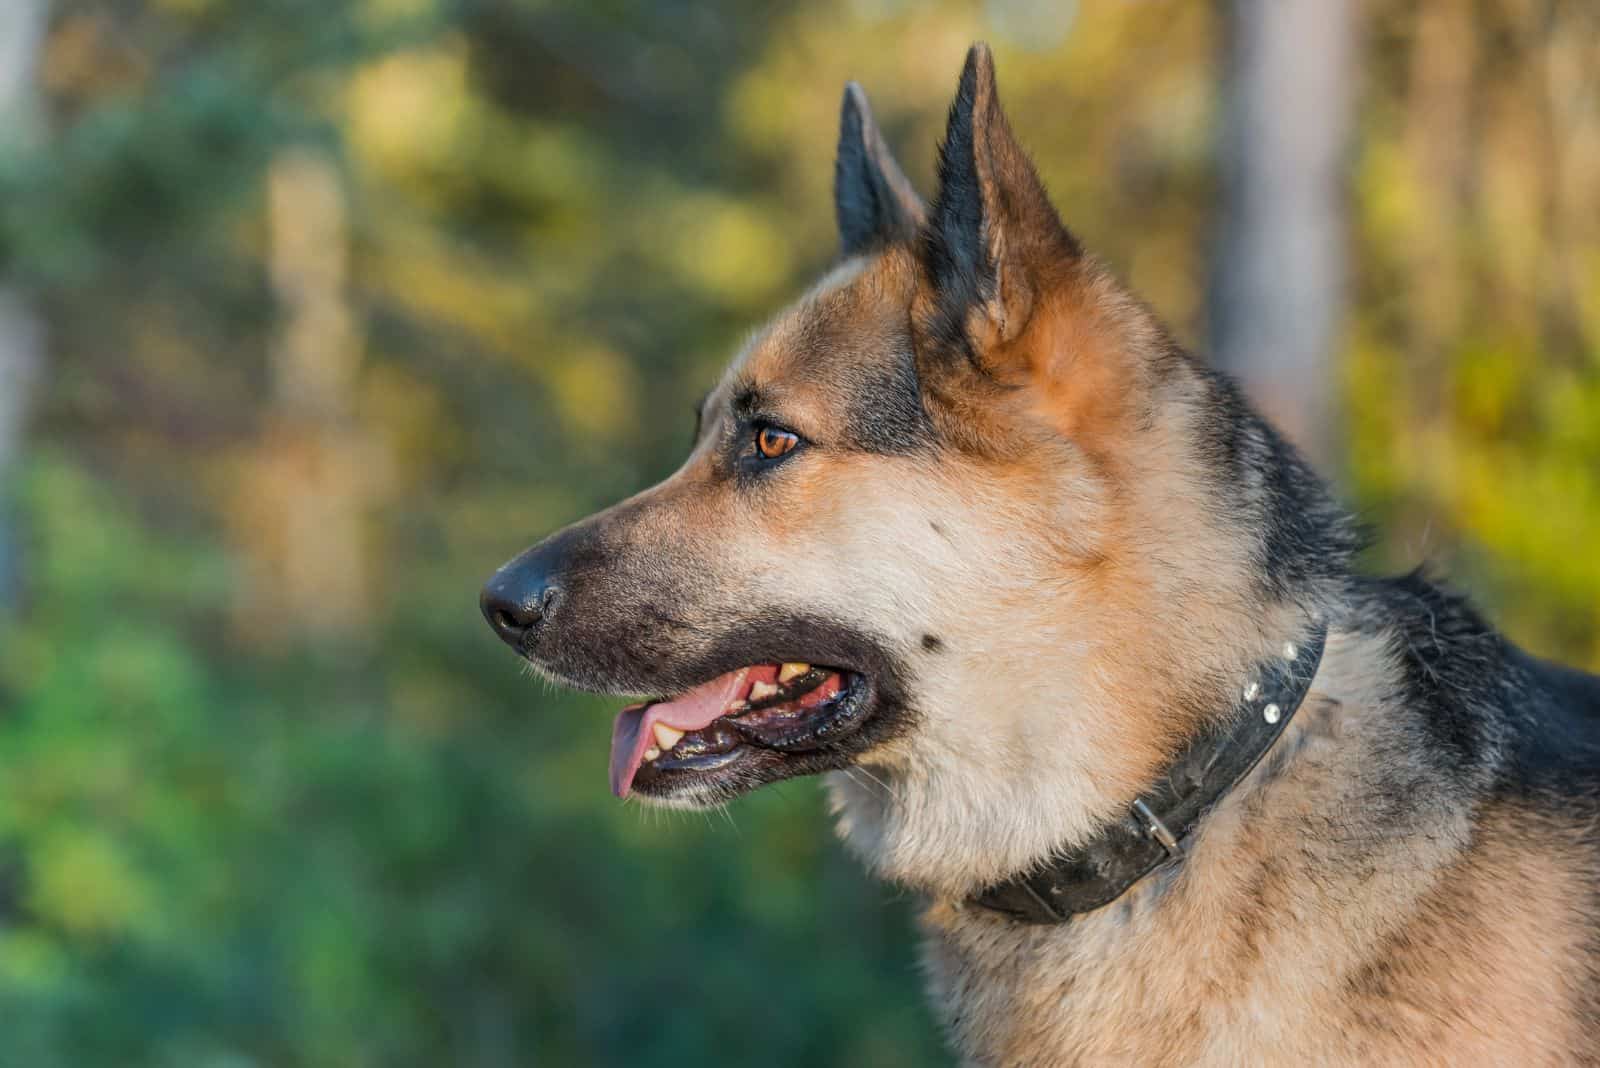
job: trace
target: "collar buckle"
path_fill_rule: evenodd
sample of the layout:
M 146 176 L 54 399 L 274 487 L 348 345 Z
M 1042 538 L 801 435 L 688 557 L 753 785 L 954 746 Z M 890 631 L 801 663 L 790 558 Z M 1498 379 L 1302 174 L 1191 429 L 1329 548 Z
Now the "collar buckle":
M 1135 799 L 1132 804 L 1132 810 L 1143 824 L 1146 834 L 1160 844 L 1167 852 L 1170 857 L 1177 858 L 1183 854 L 1181 843 L 1171 830 L 1151 809 L 1143 799 Z

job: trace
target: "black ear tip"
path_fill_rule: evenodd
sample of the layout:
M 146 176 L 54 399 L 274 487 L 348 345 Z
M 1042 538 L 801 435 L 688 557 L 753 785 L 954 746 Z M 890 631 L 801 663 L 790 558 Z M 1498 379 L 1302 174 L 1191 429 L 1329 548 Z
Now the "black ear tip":
M 842 136 L 859 132 L 870 114 L 864 91 L 858 82 L 850 81 L 845 86 L 840 111 Z
M 841 106 L 840 132 L 834 172 L 835 209 L 844 252 L 850 254 L 910 238 L 923 219 L 924 211 L 919 198 L 897 165 L 874 120 L 864 89 L 852 80 L 845 85 Z
M 959 95 L 969 98 L 975 97 L 980 85 L 993 88 L 995 80 L 993 55 L 990 48 L 986 42 L 978 41 L 970 47 L 965 60 L 960 80 Z

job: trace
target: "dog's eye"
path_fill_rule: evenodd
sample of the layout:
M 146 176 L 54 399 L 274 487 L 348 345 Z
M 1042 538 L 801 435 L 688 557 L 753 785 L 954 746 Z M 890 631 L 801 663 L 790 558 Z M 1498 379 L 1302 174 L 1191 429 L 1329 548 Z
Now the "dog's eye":
M 798 445 L 800 439 L 794 433 L 771 426 L 762 426 L 757 429 L 755 444 L 758 452 L 765 459 L 776 459 L 788 453 Z

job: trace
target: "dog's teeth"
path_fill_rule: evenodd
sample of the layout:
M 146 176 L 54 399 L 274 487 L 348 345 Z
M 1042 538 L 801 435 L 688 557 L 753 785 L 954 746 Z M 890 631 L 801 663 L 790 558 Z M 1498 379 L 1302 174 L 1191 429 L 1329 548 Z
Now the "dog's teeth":
M 782 665 L 778 675 L 779 683 L 787 683 L 810 671 L 812 665 L 796 662 L 787 662 Z
M 750 701 L 757 701 L 763 700 L 778 693 L 780 689 L 775 684 L 764 681 L 757 681 L 752 687 L 750 694 Z
M 657 722 L 653 726 L 654 736 L 661 751 L 669 751 L 674 748 L 680 739 L 684 736 L 684 732 L 661 722 Z
M 654 746 L 652 746 L 645 751 L 644 758 L 647 761 L 653 761 L 657 759 L 661 756 L 661 750 Z

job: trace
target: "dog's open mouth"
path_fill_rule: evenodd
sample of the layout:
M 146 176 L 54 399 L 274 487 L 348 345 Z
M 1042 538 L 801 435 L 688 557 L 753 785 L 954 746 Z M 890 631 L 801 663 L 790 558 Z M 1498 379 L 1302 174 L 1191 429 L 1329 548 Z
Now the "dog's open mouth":
M 805 753 L 825 747 L 854 728 L 866 706 L 869 686 L 864 675 L 842 669 L 791 662 L 750 665 L 714 678 L 677 697 L 633 705 L 620 711 L 614 726 L 610 771 L 613 793 L 626 798 L 635 788 L 650 793 L 731 772 L 745 759 Z

